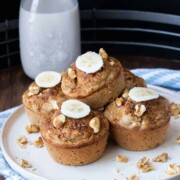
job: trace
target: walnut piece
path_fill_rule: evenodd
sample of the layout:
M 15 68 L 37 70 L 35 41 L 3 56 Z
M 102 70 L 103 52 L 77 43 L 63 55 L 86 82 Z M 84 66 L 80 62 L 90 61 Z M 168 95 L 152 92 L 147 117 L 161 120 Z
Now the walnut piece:
M 98 117 L 95 117 L 90 120 L 89 125 L 94 131 L 94 133 L 98 133 L 100 129 L 100 121 Z
M 128 158 L 126 156 L 122 155 L 117 155 L 119 156 L 116 156 L 117 161 L 124 163 L 128 162 Z
M 30 124 L 32 125 L 27 125 L 25 128 L 28 133 L 38 133 L 40 130 L 39 126 L 34 124 Z
M 139 103 L 135 105 L 135 110 L 134 114 L 139 117 L 141 117 L 144 113 L 146 110 L 146 109 L 145 105 L 144 105 L 140 103 Z
M 119 107 L 123 105 L 125 101 L 123 98 L 116 98 L 115 101 L 116 105 Z
M 55 110 L 59 109 L 59 107 L 56 101 L 54 100 L 50 100 L 50 101 L 43 103 L 42 108 L 43 111 L 50 112 L 53 110 Z
M 100 56 L 105 59 L 109 58 L 108 57 L 108 54 L 106 52 L 102 47 L 99 51 Z
M 175 164 L 169 164 L 168 171 L 167 169 L 167 174 L 171 176 L 176 174 L 179 173 L 180 173 L 180 166 L 179 166 Z
M 179 136 L 176 138 L 176 141 L 179 145 L 180 143 L 180 136 Z
M 68 68 L 68 75 L 71 79 L 75 79 L 77 76 L 74 70 L 70 68 Z
M 147 172 L 152 170 L 153 168 L 149 163 L 149 159 L 146 157 L 144 157 L 138 161 L 137 166 L 142 172 Z
M 53 126 L 56 128 L 61 128 L 66 121 L 66 117 L 62 114 L 60 114 L 60 115 L 54 118 L 53 121 Z
M 43 147 L 44 144 L 42 138 L 40 137 L 39 136 L 38 140 L 37 140 L 33 143 L 36 147 L 40 148 Z
M 114 61 L 110 60 L 112 61 L 109 62 L 112 67 L 114 65 Z
M 122 97 L 125 99 L 129 98 L 128 97 L 129 92 L 128 89 L 125 89 L 123 92 Z
M 28 92 L 28 96 L 32 96 L 38 94 L 40 90 L 40 87 L 36 85 L 31 85 L 28 90 L 30 90 Z
M 21 136 L 21 137 L 17 139 L 18 145 L 22 148 L 26 147 L 25 146 L 26 143 L 27 145 L 27 138 L 25 136 Z
M 23 168 L 31 168 L 32 166 L 27 160 L 21 159 L 20 164 Z
M 135 174 L 133 175 L 128 179 L 133 180 L 138 180 L 137 174 L 136 176 Z
M 155 162 L 167 162 L 168 158 L 169 158 L 167 153 L 163 153 L 159 155 L 152 160 Z
M 175 117 L 174 118 L 178 119 L 180 116 L 180 104 L 177 104 L 173 102 L 172 104 L 171 102 L 171 115 Z

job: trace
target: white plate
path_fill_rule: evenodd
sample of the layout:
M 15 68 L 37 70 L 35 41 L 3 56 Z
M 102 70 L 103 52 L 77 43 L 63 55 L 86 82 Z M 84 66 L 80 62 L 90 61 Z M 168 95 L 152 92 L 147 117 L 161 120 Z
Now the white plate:
M 175 163 L 180 165 L 180 146 L 176 142 L 176 137 L 180 135 L 180 119 L 171 119 L 171 123 L 167 138 L 165 142 L 161 145 L 155 149 L 147 151 L 142 152 L 138 152 L 128 151 L 119 147 L 112 141 L 109 140 L 106 150 L 101 159 L 91 164 L 83 166 L 76 167 L 72 166 L 67 166 L 59 164 L 52 160 L 45 148 L 37 148 L 32 145 L 28 145 L 25 149 L 20 148 L 17 144 L 17 139 L 23 135 L 27 136 L 29 141 L 33 141 L 37 139 L 41 134 L 27 134 L 24 127 L 29 123 L 28 119 L 22 105 L 6 122 L 3 127 L 2 131 L 1 142 L 2 142 L 1 147 L 5 158 L 11 167 L 20 174 L 26 178 L 32 180 L 46 180 L 44 179 L 53 180 L 84 180 L 97 180 L 101 179 L 106 180 L 113 180 L 114 178 L 121 179 L 126 179 L 126 177 L 130 177 L 131 175 L 135 174 L 141 179 L 151 180 L 174 179 L 180 179 L 180 175 L 172 176 L 168 176 L 165 172 L 167 168 L 170 163 Z M 149 172 L 145 173 L 140 172 L 136 165 L 137 161 L 144 156 L 147 156 L 151 161 L 152 165 L 154 166 L 154 170 Z M 161 94 L 167 97 L 168 99 L 177 103 L 180 103 L 180 96 L 176 93 L 166 89 L 155 86 L 149 85 L 149 87 L 156 90 Z M 166 151 L 169 154 L 170 158 L 167 163 L 158 163 L 152 162 L 152 158 Z M 28 160 L 33 166 L 33 168 L 27 169 L 22 168 L 19 164 L 19 161 L 22 159 Z M 116 161 L 116 156 L 120 154 L 128 156 L 129 161 L 126 163 L 121 163 Z M 119 173 L 115 170 L 119 168 Z M 32 169 L 36 168 L 36 170 Z

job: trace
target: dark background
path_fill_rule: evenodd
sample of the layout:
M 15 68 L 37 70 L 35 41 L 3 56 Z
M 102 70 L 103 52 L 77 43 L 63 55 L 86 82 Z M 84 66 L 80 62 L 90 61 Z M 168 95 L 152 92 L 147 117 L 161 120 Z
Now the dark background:
M 168 14 L 180 16 L 180 0 L 108 0 L 79 0 L 80 10 L 90 10 L 91 17 L 87 19 L 81 16 L 81 27 L 82 53 L 88 50 L 92 50 L 97 51 L 100 47 L 104 47 L 107 51 L 113 54 L 118 54 L 136 56 L 149 56 L 153 57 L 166 58 L 170 60 L 180 61 L 180 25 L 172 24 L 161 23 L 141 21 L 116 19 L 117 20 L 96 19 L 92 14 L 94 13 L 93 9 L 97 10 L 132 10 L 143 11 Z M 10 67 L 15 65 L 20 64 L 19 48 L 19 44 L 18 23 L 19 9 L 20 5 L 20 0 L 16 0 L 8 1 L 3 0 L 4 2 L 1 1 L 0 10 L 0 69 Z M 13 20 L 17 20 L 16 24 L 16 28 L 8 30 L 8 37 L 7 32 L 3 32 L 2 28 L 4 28 L 4 23 L 10 22 Z M 142 46 L 135 45 L 138 43 L 148 43 L 153 45 L 151 46 L 140 45 Z M 144 31 L 130 31 L 134 28 L 138 28 Z M 153 30 L 158 31 L 153 33 L 147 33 L 146 30 Z M 159 48 L 155 45 L 167 46 L 167 48 Z M 107 32 L 103 29 L 105 27 L 111 28 Z M 124 28 L 128 28 L 131 30 L 121 30 Z M 114 30 L 118 28 L 120 30 Z M 112 42 L 109 44 L 106 42 Z M 128 43 L 132 42 L 133 44 Z
M 140 10 L 156 12 L 162 12 L 167 13 L 180 15 L 180 1 L 178 0 L 130 0 L 79 0 L 80 9 L 90 9 L 94 8 L 99 9 L 123 9 Z M 20 0 L 16 0 L 8 1 L 3 0 L 2 2 L 1 0 L 0 11 L 0 21 L 2 21 L 5 19 L 13 19 L 18 18 L 19 7 L 20 5 Z

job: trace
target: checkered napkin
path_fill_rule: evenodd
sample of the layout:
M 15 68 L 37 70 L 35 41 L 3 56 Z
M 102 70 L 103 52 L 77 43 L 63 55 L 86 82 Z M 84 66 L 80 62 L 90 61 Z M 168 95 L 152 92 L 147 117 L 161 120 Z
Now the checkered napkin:
M 155 69 L 135 69 L 131 70 L 133 73 L 140 77 L 144 78 L 147 83 L 155 85 L 160 86 L 176 91 L 180 93 L 180 70 L 173 70 L 157 68 Z M 18 174 L 12 170 L 5 160 L 1 151 L 0 149 L 0 176 L 3 175 L 6 179 L 7 180 L 26 180 Z M 0 130 L 1 130 L 3 123 L 18 107 L 17 107 L 10 109 L 3 112 L 0 112 Z

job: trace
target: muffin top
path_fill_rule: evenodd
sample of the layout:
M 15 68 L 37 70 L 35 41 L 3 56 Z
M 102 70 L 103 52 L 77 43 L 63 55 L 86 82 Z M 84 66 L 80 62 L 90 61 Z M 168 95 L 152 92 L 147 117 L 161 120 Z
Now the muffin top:
M 62 81 L 62 90 L 64 94 L 71 98 L 80 98 L 85 97 L 92 94 L 105 86 L 109 85 L 114 79 L 118 78 L 119 75 L 121 75 L 123 70 L 121 65 L 119 61 L 113 57 L 109 57 L 106 52 L 102 49 L 100 49 L 100 53 L 99 53 L 102 58 L 103 62 L 103 67 L 99 70 L 97 72 L 91 73 L 87 73 L 77 68 L 75 61 L 70 67 L 66 73 L 64 75 Z
M 127 69 L 123 69 L 124 73 L 125 83 L 125 87 L 128 89 L 130 89 L 134 87 L 147 87 L 146 83 L 143 78 L 136 76 L 130 71 Z
M 32 82 L 28 88 L 23 94 L 22 98 L 23 104 L 24 105 L 28 108 L 35 112 L 37 112 L 46 113 L 56 109 L 58 109 L 62 102 L 63 101 L 67 99 L 65 95 L 63 93 L 61 89 L 61 83 L 57 84 L 55 87 L 49 88 L 42 88 L 37 85 L 36 82 Z
M 128 95 L 127 89 L 125 93 L 124 93 L 118 98 L 108 105 L 105 111 L 105 115 L 109 120 L 112 125 L 118 127 L 119 126 L 130 129 L 133 129 L 148 130 L 160 127 L 168 123 L 170 119 L 171 114 L 170 111 L 170 104 L 168 100 L 164 97 L 160 96 L 158 98 L 150 100 L 139 102 L 137 102 L 131 99 Z
M 96 111 L 92 111 L 85 117 L 76 119 L 68 117 L 62 114 L 61 109 L 58 109 L 49 120 L 46 119 L 42 120 L 41 125 L 41 134 L 45 141 L 49 143 L 54 145 L 59 146 L 66 148 L 75 148 L 81 147 L 85 145 L 92 144 L 96 142 L 107 134 L 109 130 L 109 124 L 107 118 L 105 118 L 102 112 Z

